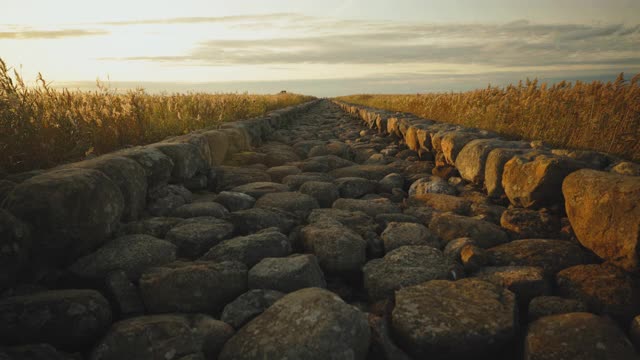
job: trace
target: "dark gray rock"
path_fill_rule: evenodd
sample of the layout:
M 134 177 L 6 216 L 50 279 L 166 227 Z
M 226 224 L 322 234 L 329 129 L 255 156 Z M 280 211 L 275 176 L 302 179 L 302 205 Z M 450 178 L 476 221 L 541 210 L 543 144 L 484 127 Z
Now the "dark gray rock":
M 305 183 L 310 181 L 331 182 L 335 179 L 328 174 L 317 172 L 304 172 L 299 174 L 286 176 L 282 181 L 283 183 L 293 190 L 297 190 Z
M 190 191 L 182 186 L 176 185 L 167 185 L 165 186 L 158 187 L 150 191 L 148 195 L 149 199 L 147 209 L 150 214 L 154 216 L 167 216 L 175 209 L 192 201 L 192 195 Z
M 329 182 L 309 181 L 300 186 L 299 191 L 304 194 L 311 196 L 316 199 L 320 207 L 326 208 L 330 208 L 335 200 L 339 198 L 340 194 L 338 188 L 335 184 Z
M 574 299 L 569 299 L 557 296 L 541 296 L 533 298 L 529 303 L 528 310 L 528 319 L 530 323 L 540 318 L 553 315 L 580 312 L 588 312 L 587 305 L 582 301 Z
M 215 197 L 214 201 L 221 204 L 225 207 L 231 212 L 235 211 L 248 209 L 253 207 L 256 201 L 257 200 L 253 197 L 244 193 L 238 192 L 222 191 Z
M 200 260 L 221 261 L 238 261 L 244 263 L 249 268 L 253 266 L 263 259 L 270 257 L 283 257 L 289 255 L 291 251 L 291 247 L 287 236 L 279 232 L 277 228 L 267 228 L 257 233 L 246 236 L 237 237 L 224 241 L 210 249 Z
M 270 193 L 263 196 L 258 199 L 255 205 L 256 207 L 267 208 L 277 208 L 291 213 L 298 216 L 302 219 L 306 218 L 312 210 L 317 208 L 320 206 L 314 197 L 298 192 L 279 192 L 277 193 Z
M 234 226 L 238 233 L 246 235 L 260 231 L 260 230 L 272 227 L 277 227 L 279 231 L 285 234 L 289 233 L 291 229 L 299 223 L 299 219 L 295 215 L 279 209 L 271 208 L 254 208 L 233 212 L 230 215 L 229 220 Z
M 489 222 L 473 218 L 448 213 L 444 213 L 433 217 L 429 225 L 429 229 L 431 230 L 445 241 L 450 241 L 454 239 L 466 237 L 472 238 L 478 247 L 487 248 L 506 243 L 509 241 L 507 234 L 498 226 Z
M 137 287 L 130 280 L 125 272 L 121 270 L 109 273 L 105 279 L 105 293 L 114 305 L 115 303 L 116 310 L 120 318 L 135 316 L 144 314 L 145 310 L 144 305 L 140 296 Z
M 341 197 L 346 198 L 359 198 L 367 194 L 374 193 L 378 185 L 375 181 L 357 177 L 343 177 L 335 180 L 334 182 L 337 186 Z
M 229 190 L 241 185 L 256 182 L 271 182 L 271 177 L 264 171 L 259 169 L 247 167 L 242 167 L 223 166 L 215 168 L 217 176 L 217 190 L 219 191 Z
M 258 199 L 266 194 L 278 192 L 286 192 L 291 190 L 287 185 L 273 182 L 253 182 L 238 186 L 233 188 L 232 191 L 246 194 L 256 199 Z
M 286 293 L 309 287 L 315 287 L 326 288 L 326 282 L 322 271 L 315 256 L 308 254 L 300 254 L 282 258 L 265 258 L 249 270 L 248 283 L 249 288 L 258 289 L 268 289 L 280 291 Z
M 14 285 L 19 275 L 27 264 L 31 246 L 30 229 L 7 211 L 0 209 L 0 291 L 10 286 Z
M 335 201 L 332 208 L 350 211 L 360 211 L 372 217 L 374 217 L 379 214 L 388 213 L 401 213 L 400 207 L 387 199 L 379 198 L 381 199 L 364 200 L 366 199 L 339 199 Z
M 202 255 L 211 248 L 216 245 L 221 241 L 228 238 L 232 235 L 234 228 L 232 224 L 226 221 L 210 217 L 197 217 L 183 221 L 171 229 L 166 235 L 167 240 L 176 245 L 178 257 L 196 258 Z
M 302 238 L 305 251 L 312 253 L 317 257 L 321 268 L 327 273 L 358 272 L 366 260 L 366 251 L 367 243 L 361 236 L 338 222 L 319 222 L 307 226 L 302 229 Z
M 285 294 L 275 290 L 253 289 L 241 295 L 232 302 L 226 305 L 221 316 L 221 320 L 237 329 L 239 329 L 251 320 L 262 313 L 268 308 L 285 295 Z
M 153 217 L 125 224 L 118 230 L 121 235 L 140 234 L 149 235 L 158 238 L 164 238 L 167 232 L 176 225 L 185 220 L 181 218 L 171 217 Z
M 439 249 L 441 248 L 441 239 L 426 227 L 423 225 L 415 223 L 401 222 L 390 222 L 381 235 L 384 245 L 385 251 L 389 252 L 405 245 L 421 245 L 430 246 Z
M 183 218 L 206 217 L 225 218 L 230 212 L 222 205 L 216 202 L 198 202 L 196 203 L 186 204 L 174 209 L 171 213 L 172 217 Z

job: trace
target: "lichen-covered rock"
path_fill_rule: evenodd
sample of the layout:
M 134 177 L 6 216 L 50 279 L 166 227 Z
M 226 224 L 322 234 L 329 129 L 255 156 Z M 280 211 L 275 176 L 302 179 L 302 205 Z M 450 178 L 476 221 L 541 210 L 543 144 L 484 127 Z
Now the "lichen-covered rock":
M 517 310 L 514 293 L 488 282 L 476 279 L 463 279 L 456 281 L 435 280 L 399 290 L 396 294 L 396 305 L 392 313 L 392 329 L 401 346 L 416 358 L 446 359 L 451 358 L 469 358 L 478 354 L 489 355 L 502 347 L 515 337 L 517 328 Z
M 409 197 L 409 204 L 417 206 L 427 206 L 441 212 L 451 212 L 462 215 L 468 215 L 471 210 L 471 201 L 460 197 L 449 195 L 434 193 L 424 193 Z
M 169 217 L 153 217 L 125 224 L 119 228 L 118 234 L 124 235 L 141 234 L 149 235 L 158 238 L 164 238 L 167 232 L 176 225 L 185 220 L 181 218 Z
M 313 209 L 319 208 L 319 205 L 315 198 L 300 192 L 278 192 L 276 193 L 272 193 L 266 194 L 258 199 L 255 205 L 256 207 L 267 208 L 277 208 L 291 213 L 298 216 L 302 219 L 306 218 Z
M 612 359 L 627 360 L 638 359 L 638 356 L 629 340 L 622 331 L 611 320 L 587 313 L 570 313 L 543 317 L 534 322 L 529 326 L 525 340 L 524 355 L 524 360 L 599 360 Z
M 119 156 L 131 159 L 135 161 L 141 166 L 142 166 L 145 172 L 149 190 L 159 186 L 166 185 L 170 179 L 174 164 L 170 157 L 169 157 L 159 150 L 152 147 L 135 147 L 132 148 L 121 150 L 114 153 L 111 155 Z
M 202 255 L 211 248 L 232 235 L 234 227 L 231 223 L 223 220 L 211 217 L 196 217 L 185 220 L 174 227 L 166 234 L 166 240 L 177 246 L 177 257 L 196 258 Z
M 202 314 L 193 315 L 173 314 L 144 316 L 125 320 L 115 323 L 104 338 L 95 347 L 90 357 L 91 360 L 115 360 L 128 359 L 145 360 L 168 359 L 215 359 L 225 343 L 234 333 L 233 329 L 230 325 Z
M 569 175 L 561 186 L 565 197 L 565 206 L 572 228 L 581 244 L 595 253 L 600 257 L 628 271 L 636 271 L 640 269 L 640 205 L 640 177 L 619 175 L 591 170 L 582 170 Z
M 591 311 L 599 314 L 608 315 L 618 321 L 623 326 L 627 326 L 633 317 L 640 314 L 640 286 L 635 279 L 622 270 L 609 264 L 590 264 L 588 265 L 578 265 L 563 270 L 557 273 L 556 278 L 558 293 L 566 297 L 578 299 L 586 303 Z
M 441 194 L 450 195 L 457 195 L 457 190 L 445 180 L 439 177 L 435 176 L 427 176 L 419 179 L 413 182 L 410 187 L 408 192 L 409 196 L 421 195 L 429 193 Z
M 208 313 L 215 314 L 220 312 L 225 305 L 247 290 L 247 268 L 243 263 L 228 261 L 218 263 L 201 261 L 193 262 L 182 262 L 178 261 L 159 267 L 148 269 L 140 279 L 140 291 L 147 310 L 152 313 L 182 312 L 187 313 Z
M 305 172 L 295 175 L 290 175 L 283 178 L 282 183 L 288 186 L 293 190 L 297 190 L 305 183 L 311 181 L 328 182 L 332 182 L 334 179 L 334 177 L 328 174 L 320 172 Z
M 401 213 L 400 207 L 389 200 L 385 198 L 368 200 L 364 199 L 344 199 L 342 198 L 335 201 L 332 208 L 350 211 L 360 211 L 372 217 L 374 217 L 379 214 L 386 213 Z
M 526 209 L 512 208 L 504 211 L 500 218 L 500 225 L 510 233 L 512 237 L 517 239 L 536 238 L 555 238 L 559 237 L 560 231 L 560 219 L 547 211 L 542 210 L 538 211 Z
M 55 290 L 39 292 L 31 295 L 16 296 L 0 299 L 0 337 L 4 344 L 14 344 L 47 343 L 63 349 L 75 350 L 84 348 L 97 340 L 107 329 L 111 322 L 112 316 L 109 303 L 99 292 L 92 290 Z
M 253 197 L 244 193 L 225 191 L 221 191 L 214 199 L 214 201 L 221 204 L 225 207 L 230 211 L 235 211 L 248 209 L 253 207 L 256 201 L 257 200 Z
M 238 261 L 243 263 L 250 268 L 265 258 L 283 257 L 289 255 L 291 251 L 291 247 L 287 236 L 279 232 L 277 228 L 267 228 L 257 233 L 245 236 L 237 237 L 223 241 L 209 250 L 200 260 L 219 261 Z
M 530 323 L 540 318 L 547 316 L 577 312 L 588 312 L 587 306 L 584 302 L 574 299 L 570 299 L 557 296 L 541 296 L 533 298 L 529 303 L 528 310 L 528 319 Z
M 309 287 L 313 287 L 326 288 L 326 282 L 322 271 L 315 256 L 308 254 L 298 254 L 283 258 L 265 258 L 249 270 L 248 281 L 249 288 L 256 289 L 270 289 L 280 291 L 286 293 Z
M 489 155 L 492 150 L 498 148 L 527 148 L 530 146 L 525 142 L 507 141 L 496 139 L 477 139 L 471 141 L 464 146 L 458 155 L 455 161 L 455 165 L 459 172 L 462 178 L 473 183 L 482 184 L 484 180 L 486 162 Z
M 299 191 L 304 194 L 311 196 L 316 199 L 321 208 L 330 208 L 335 200 L 339 198 L 340 194 L 338 188 L 335 184 L 328 182 L 312 181 L 308 181 L 300 186 Z
M 347 360 L 365 360 L 370 340 L 370 332 L 366 315 L 353 307 L 343 302 L 338 296 L 324 289 L 308 288 L 291 293 L 282 298 L 239 330 L 225 345 L 218 359 L 222 360 L 273 359 L 293 359 L 322 360 L 326 359 Z
M 492 198 L 500 198 L 505 196 L 504 187 L 503 189 L 502 181 L 505 164 L 515 156 L 523 154 L 532 150 L 518 149 L 510 149 L 498 148 L 492 150 L 488 155 L 484 166 L 485 170 L 484 177 L 484 183 L 487 190 L 487 195 Z
M 116 229 L 124 210 L 124 199 L 117 185 L 101 172 L 87 169 L 72 168 L 51 171 L 33 177 L 17 185 L 5 200 L 4 207 L 15 216 L 31 225 L 33 232 L 33 254 L 39 261 L 51 263 L 68 263 L 101 245 Z
M 313 253 L 317 258 L 321 268 L 325 271 L 330 273 L 351 272 L 358 272 L 366 260 L 366 251 L 367 243 L 360 235 L 337 222 L 319 222 L 304 227 L 301 231 L 304 249 L 307 252 Z
M 286 192 L 291 190 L 288 185 L 272 182 L 253 182 L 238 186 L 233 188 L 232 191 L 246 194 L 256 199 L 258 199 L 264 195 L 271 193 L 282 192 Z
M 279 209 L 271 208 L 253 208 L 234 212 L 229 215 L 229 220 L 234 226 L 238 233 L 244 235 L 251 234 L 270 227 L 277 227 L 279 231 L 285 234 L 289 233 L 291 229 L 299 223 L 299 219 L 295 215 Z
M 170 214 L 174 217 L 182 218 L 207 217 L 223 218 L 227 216 L 229 212 L 224 206 L 216 202 L 195 202 L 197 203 L 186 204 L 179 207 L 173 210 Z
M 390 222 L 380 236 L 384 243 L 385 252 L 389 252 L 402 246 L 409 245 L 424 245 L 436 248 L 441 248 L 441 241 L 439 237 L 422 224 L 405 222 Z
M 162 265 L 174 261 L 176 257 L 176 246 L 170 242 L 152 237 L 148 235 L 139 234 L 137 235 L 128 235 L 117 238 L 109 242 L 94 252 L 78 259 L 69 269 L 72 273 L 82 278 L 97 279 L 101 279 L 108 275 L 110 272 L 120 270 L 124 271 L 129 279 L 136 281 L 144 270 L 150 267 Z
M 455 239 L 467 237 L 473 239 L 476 245 L 483 248 L 488 248 L 505 243 L 509 241 L 507 234 L 498 226 L 489 222 L 469 217 L 462 216 L 449 213 L 440 214 L 434 215 L 429 225 L 429 229 L 445 241 L 447 242 Z
M 551 293 L 551 281 L 546 277 L 542 268 L 529 266 L 501 266 L 499 267 L 485 267 L 474 273 L 472 276 L 504 287 L 513 292 L 516 296 L 518 303 L 524 306 L 532 299 L 536 297 L 547 295 Z
M 194 176 L 198 171 L 203 170 L 207 167 L 205 160 L 202 156 L 197 147 L 188 143 L 176 143 L 163 142 L 150 145 L 149 148 L 153 148 L 162 152 L 172 160 L 174 165 L 172 169 L 171 176 L 172 179 L 177 182 L 181 182 Z
M 241 185 L 257 182 L 271 182 L 271 177 L 264 171 L 256 168 L 244 167 L 221 166 L 216 168 L 215 167 L 217 178 L 217 190 L 220 191 L 229 190 Z
M 257 289 L 253 289 L 241 295 L 233 301 L 225 306 L 220 319 L 226 323 L 232 325 L 235 329 L 239 329 L 251 320 L 262 313 L 286 294 L 275 290 Z
M 147 208 L 148 211 L 151 215 L 160 217 L 167 216 L 175 209 L 192 201 L 192 193 L 184 187 L 180 185 L 166 185 L 164 186 L 160 186 L 150 190 L 148 196 L 149 200 Z
M 369 261 L 362 269 L 364 276 L 364 285 L 370 300 L 375 301 L 390 298 L 396 290 L 434 279 L 452 279 L 461 274 L 455 274 L 455 264 L 443 255 L 441 251 L 429 246 L 403 246 L 387 253 L 383 258 Z
M 377 185 L 377 181 L 369 180 L 364 178 L 356 177 L 342 177 L 335 180 L 334 182 L 337 186 L 341 197 L 346 198 L 358 198 L 363 196 L 367 194 L 375 192 Z
M 530 266 L 541 267 L 544 271 L 546 275 L 553 276 L 559 271 L 572 266 L 589 263 L 592 259 L 587 253 L 576 244 L 568 241 L 551 239 L 523 239 L 514 241 L 491 248 L 489 251 L 493 259 L 493 263 L 498 266 Z
M 31 243 L 30 234 L 30 230 L 27 226 L 5 210 L 0 209 L 0 291 L 12 285 L 16 282 L 17 278 L 26 265 L 30 251 Z

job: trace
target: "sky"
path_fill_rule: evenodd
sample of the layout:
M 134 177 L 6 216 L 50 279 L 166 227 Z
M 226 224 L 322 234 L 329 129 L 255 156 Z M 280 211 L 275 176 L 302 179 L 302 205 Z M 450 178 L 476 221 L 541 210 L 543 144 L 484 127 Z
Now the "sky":
M 191 91 L 273 93 L 283 90 L 319 96 L 334 96 L 358 93 L 416 93 L 466 90 L 494 85 L 504 85 L 528 78 L 551 82 L 563 80 L 613 80 L 620 71 L 630 75 L 640 72 L 640 0 L 391 0 L 314 0 L 207 0 L 155 1 L 127 0 L 92 1 L 82 0 L 0 0 L 3 10 L 0 14 L 0 58 L 20 72 L 27 81 L 34 81 L 39 71 L 53 86 L 95 90 L 96 78 L 118 89 L 142 87 L 151 92 L 176 92 Z

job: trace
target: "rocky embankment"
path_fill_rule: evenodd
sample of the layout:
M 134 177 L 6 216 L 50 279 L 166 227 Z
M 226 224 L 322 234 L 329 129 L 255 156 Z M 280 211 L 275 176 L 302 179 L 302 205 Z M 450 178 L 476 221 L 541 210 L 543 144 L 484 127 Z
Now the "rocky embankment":
M 640 166 L 599 153 L 552 149 L 538 142 L 508 141 L 488 132 L 324 100 L 272 113 L 267 117 L 239 122 L 47 171 L 13 175 L 0 181 L 0 291 L 0 359 L 184 359 L 559 359 L 639 359 L 633 344 L 640 345 L 640 286 L 638 281 L 640 228 Z

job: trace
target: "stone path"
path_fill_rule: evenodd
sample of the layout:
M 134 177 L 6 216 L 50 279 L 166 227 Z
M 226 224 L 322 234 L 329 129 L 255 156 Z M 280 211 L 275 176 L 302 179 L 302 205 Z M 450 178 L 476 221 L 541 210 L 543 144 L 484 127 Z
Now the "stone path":
M 433 157 L 410 150 L 395 137 L 379 134 L 325 100 L 301 118 L 294 128 L 277 130 L 255 151 L 236 153 L 211 176 L 177 185 L 168 185 L 154 192 L 146 211 L 147 218 L 122 225 L 119 237 L 76 261 L 62 275 L 61 289 L 44 291 L 26 286 L 0 300 L 0 340 L 9 347 L 0 348 L 0 359 L 71 359 L 77 357 L 99 360 L 138 359 L 520 359 L 638 359 L 630 338 L 640 335 L 640 321 L 631 322 L 640 311 L 636 279 L 614 267 L 602 264 L 576 241 L 558 209 L 524 210 L 491 200 L 482 189 L 461 179 L 454 169 L 437 168 Z

